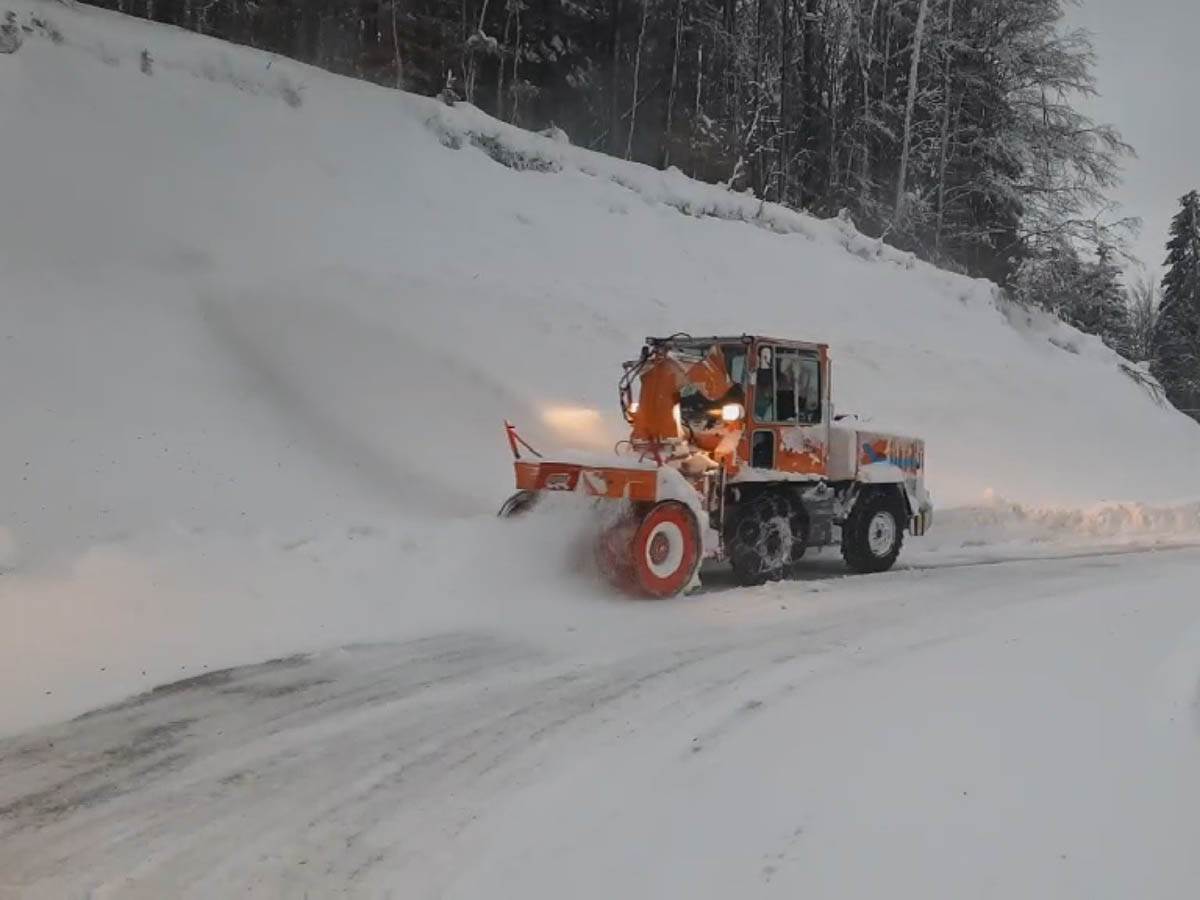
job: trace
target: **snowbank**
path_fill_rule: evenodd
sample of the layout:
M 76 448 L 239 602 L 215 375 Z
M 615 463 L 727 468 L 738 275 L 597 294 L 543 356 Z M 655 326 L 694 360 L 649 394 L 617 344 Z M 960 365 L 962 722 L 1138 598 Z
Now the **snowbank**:
M 1200 496 L 1200 428 L 1154 400 L 1098 341 L 1002 300 L 990 284 L 940 271 L 857 233 L 849 221 L 825 221 L 513 128 L 477 112 L 348 80 L 266 54 L 86 7 L 30 0 L 0 0 L 29 29 L 19 50 L 0 58 L 0 382 L 13 386 L 0 409 L 0 611 L 15 624 L 5 637 L 4 713 L 78 688 L 87 667 L 156 673 L 246 660 L 310 645 L 433 627 L 450 615 L 473 622 L 490 593 L 509 608 L 588 587 L 543 576 L 552 546 L 517 547 L 488 517 L 511 487 L 502 420 L 511 417 L 535 443 L 603 450 L 621 433 L 613 384 L 645 334 L 759 331 L 832 343 L 837 408 L 926 438 L 940 530 L 955 521 L 942 513 L 1002 496 L 1073 533 L 1089 531 L 1086 510 L 1105 502 L 1160 509 Z M 40 716 L 129 690 L 132 681 L 113 679 Z M 283 546 L 323 546 L 313 559 Z

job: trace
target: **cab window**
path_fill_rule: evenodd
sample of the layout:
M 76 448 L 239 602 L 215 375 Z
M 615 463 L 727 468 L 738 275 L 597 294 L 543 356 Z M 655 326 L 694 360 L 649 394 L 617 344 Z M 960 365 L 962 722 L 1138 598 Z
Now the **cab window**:
M 732 384 L 738 387 L 742 386 L 745 378 L 746 360 L 746 346 L 741 344 L 727 344 L 722 346 L 722 350 L 726 363 L 727 372 Z
M 816 354 L 789 348 L 761 347 L 759 351 L 758 366 L 755 379 L 755 417 L 757 421 L 791 424 L 819 424 L 821 418 L 820 361 Z

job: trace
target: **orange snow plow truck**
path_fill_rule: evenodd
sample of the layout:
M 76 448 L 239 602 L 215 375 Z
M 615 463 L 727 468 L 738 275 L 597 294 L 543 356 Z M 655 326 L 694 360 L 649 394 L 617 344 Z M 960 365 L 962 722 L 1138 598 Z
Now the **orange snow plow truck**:
M 753 585 L 790 577 L 807 548 L 839 545 L 846 564 L 855 572 L 883 572 L 897 560 L 905 531 L 921 536 L 932 523 L 932 506 L 924 485 L 925 449 L 922 440 L 857 428 L 834 416 L 830 398 L 830 360 L 828 345 L 755 336 L 697 337 L 681 334 L 647 339 L 638 359 L 625 364 L 618 395 L 631 435 L 617 445 L 613 457 L 545 459 L 524 441 L 511 423 L 506 423 L 518 490 L 499 511 L 505 518 L 530 510 L 546 492 L 574 492 L 612 502 L 603 504 L 595 555 L 602 570 L 619 588 L 642 596 L 669 597 L 696 585 L 702 559 L 727 560 L 740 584 Z

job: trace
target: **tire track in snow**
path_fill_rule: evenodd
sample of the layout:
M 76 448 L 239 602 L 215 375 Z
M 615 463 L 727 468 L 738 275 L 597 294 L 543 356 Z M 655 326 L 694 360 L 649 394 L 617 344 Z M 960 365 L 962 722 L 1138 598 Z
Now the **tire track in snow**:
M 424 832 L 462 833 L 489 796 L 536 774 L 568 734 L 590 732 L 615 715 L 612 710 L 696 666 L 711 666 L 742 645 L 737 641 L 666 648 L 593 666 L 552 664 L 530 646 L 477 636 L 449 635 L 412 644 L 352 649 L 331 659 L 290 660 L 189 679 L 29 738 L 0 743 L 0 868 L 36 894 L 77 886 L 83 873 L 138 896 L 189 887 L 200 895 L 232 885 L 248 871 L 271 870 L 280 885 L 300 865 L 337 884 L 357 884 L 387 860 L 390 869 L 419 861 L 418 848 Z M 138 768 L 113 750 L 150 733 L 156 721 L 168 720 L 169 744 L 145 744 L 139 756 L 152 764 Z M 153 859 L 153 865 L 134 882 L 122 884 L 129 859 Z M 471 800 L 458 808 L 444 799 L 466 783 Z M 730 677 L 701 681 L 700 693 L 729 687 Z M 423 649 L 434 652 L 398 663 L 397 659 Z

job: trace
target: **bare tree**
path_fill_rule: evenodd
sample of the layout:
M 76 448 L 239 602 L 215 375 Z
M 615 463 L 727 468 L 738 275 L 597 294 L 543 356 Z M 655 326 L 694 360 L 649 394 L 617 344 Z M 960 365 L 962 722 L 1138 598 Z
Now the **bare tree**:
M 640 75 L 650 0 L 642 0 L 641 21 L 635 55 L 631 105 L 629 113 L 629 126 L 625 152 L 625 159 L 631 159 L 639 103 Z
M 500 47 L 496 39 L 487 35 L 484 29 L 490 0 L 483 0 L 480 9 L 477 25 L 466 41 L 466 51 L 468 59 L 465 89 L 467 102 L 475 103 L 475 89 L 477 82 L 479 70 L 479 63 L 481 56 L 489 54 L 499 54 Z
M 620 68 L 622 0 L 609 0 L 610 26 L 610 49 L 611 55 L 609 77 L 609 120 L 607 130 L 607 140 L 610 150 L 614 155 L 618 152 L 619 142 L 618 132 L 620 123 L 619 76 Z
M 937 213 L 934 242 L 935 255 L 940 256 L 942 236 L 945 219 L 946 174 L 949 151 L 952 98 L 952 73 L 951 66 L 953 54 L 953 25 L 955 0 L 947 0 L 946 27 L 943 51 L 942 119 L 939 147 Z
M 515 43 L 513 48 L 511 90 L 513 96 L 512 113 L 511 121 L 516 124 L 520 124 L 520 103 L 522 92 L 522 85 L 519 79 L 519 69 L 522 50 L 522 39 L 521 0 L 508 0 L 514 9 L 515 25 Z
M 1160 292 L 1156 282 L 1151 276 L 1143 276 L 1127 286 L 1127 299 L 1131 333 L 1129 350 L 1132 359 L 1136 362 L 1153 361 L 1154 335 L 1157 326 L 1160 300 Z
M 919 72 L 928 0 L 920 0 L 914 33 L 906 100 L 902 147 L 897 182 L 894 219 L 900 220 L 904 212 L 904 201 L 912 138 L 912 124 L 919 82 Z
M 670 166 L 671 154 L 671 143 L 673 139 L 673 113 L 677 91 L 679 67 L 682 39 L 684 0 L 676 0 L 674 16 L 674 25 L 671 73 L 666 104 L 665 117 L 665 124 L 662 145 L 662 166 Z
M 508 44 L 512 23 L 514 3 L 510 0 L 505 4 L 506 10 L 505 23 L 500 45 L 499 61 L 497 75 L 495 109 L 494 113 L 497 118 L 504 119 L 504 49 Z
M 397 11 L 399 0 L 391 0 L 391 28 L 394 51 L 395 79 L 395 88 L 404 89 L 404 71 L 399 38 L 398 16 Z

